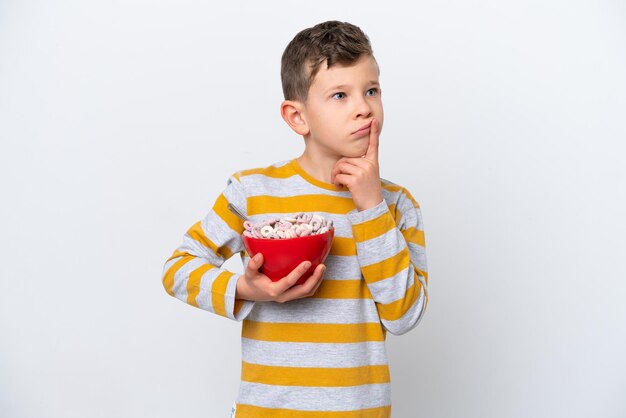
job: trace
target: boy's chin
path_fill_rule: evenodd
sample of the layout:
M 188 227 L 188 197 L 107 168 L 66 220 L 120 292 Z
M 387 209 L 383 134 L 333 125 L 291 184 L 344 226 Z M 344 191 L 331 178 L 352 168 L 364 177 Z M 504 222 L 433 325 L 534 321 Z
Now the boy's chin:
M 345 155 L 342 156 L 345 158 L 360 158 L 364 156 L 365 155 L 365 151 L 361 152 L 359 152 L 349 153 Z
M 353 149 L 349 150 L 345 150 L 342 156 L 342 157 L 347 158 L 360 158 L 366 154 L 368 148 L 360 149 L 356 147 Z
M 343 154 L 339 154 L 339 158 L 360 158 L 361 156 L 354 153 L 347 153 Z

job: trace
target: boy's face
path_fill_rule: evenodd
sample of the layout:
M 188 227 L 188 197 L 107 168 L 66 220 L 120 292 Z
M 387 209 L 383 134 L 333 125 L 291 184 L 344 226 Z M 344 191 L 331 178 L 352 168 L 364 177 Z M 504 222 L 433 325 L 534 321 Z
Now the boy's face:
M 303 105 L 302 115 L 310 132 L 304 137 L 320 152 L 333 157 L 361 157 L 366 153 L 369 142 L 369 126 L 374 118 L 378 120 L 382 130 L 383 120 L 383 110 L 377 64 L 373 57 L 364 55 L 355 63 L 349 66 L 335 65 L 328 69 L 323 63 L 309 89 L 307 101 Z

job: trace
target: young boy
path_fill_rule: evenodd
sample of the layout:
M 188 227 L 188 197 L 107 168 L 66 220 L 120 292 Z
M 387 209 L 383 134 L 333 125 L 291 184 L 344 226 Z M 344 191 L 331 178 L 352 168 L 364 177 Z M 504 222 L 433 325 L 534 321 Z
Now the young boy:
M 240 171 L 232 175 L 208 215 L 188 230 L 182 244 L 164 265 L 163 284 L 169 294 L 192 305 L 242 322 L 242 373 L 239 393 L 233 410 L 238 418 L 382 418 L 391 416 L 390 379 L 385 344 L 386 331 L 401 335 L 418 325 L 427 304 L 427 274 L 423 225 L 419 206 L 406 189 L 379 177 L 378 148 L 383 121 L 379 69 L 368 38 L 357 26 L 331 20 L 299 32 L 282 55 L 281 75 L 285 100 L 280 107 L 283 119 L 306 142 L 302 156 L 261 168 Z M 273 282 L 259 270 L 263 263 L 262 254 L 250 259 L 242 244 L 243 221 L 226 208 L 230 202 L 254 223 L 273 217 L 282 218 L 298 212 L 318 213 L 334 222 L 335 235 L 329 257 L 303 285 L 293 285 L 309 266 L 305 261 L 281 281 Z M 239 252 L 246 270 L 241 275 L 220 268 L 223 262 Z

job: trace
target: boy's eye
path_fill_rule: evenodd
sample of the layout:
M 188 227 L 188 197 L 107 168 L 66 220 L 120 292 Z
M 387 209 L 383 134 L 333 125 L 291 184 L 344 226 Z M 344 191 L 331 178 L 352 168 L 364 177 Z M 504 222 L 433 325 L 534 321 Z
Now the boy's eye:
M 367 91 L 366 95 L 373 96 L 377 95 L 378 93 L 378 89 L 376 88 L 372 88 Z
M 342 99 L 346 97 L 345 93 L 341 92 L 337 92 L 339 93 L 335 93 L 332 97 L 338 99 Z

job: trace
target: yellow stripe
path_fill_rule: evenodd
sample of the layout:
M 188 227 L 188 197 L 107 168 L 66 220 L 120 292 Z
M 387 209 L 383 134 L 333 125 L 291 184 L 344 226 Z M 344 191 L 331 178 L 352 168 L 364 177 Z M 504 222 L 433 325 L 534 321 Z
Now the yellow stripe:
M 187 291 L 188 295 L 187 299 L 187 303 L 192 305 L 198 307 L 196 299 L 200 291 L 200 287 L 202 276 L 208 271 L 216 267 L 210 264 L 204 264 L 191 272 L 187 284 Z
M 372 296 L 366 283 L 364 280 L 332 280 L 322 279 L 322 282 L 313 297 L 316 298 L 341 299 L 372 299 Z
M 351 198 L 347 197 L 333 196 L 318 194 L 311 194 L 292 197 L 278 197 L 266 195 L 248 197 L 248 216 L 269 213 L 286 213 L 309 212 L 324 212 L 336 214 L 346 214 L 355 208 L 354 204 Z
M 403 192 L 405 195 L 412 203 L 415 208 L 419 210 L 420 206 L 419 204 L 407 190 L 403 189 Z
M 405 229 L 402 233 L 406 241 L 425 247 L 425 238 L 423 230 L 418 230 L 413 227 Z
M 239 312 L 240 310 L 243 306 L 245 301 L 244 300 L 236 299 L 234 305 L 234 315 L 236 316 Z
M 244 228 L 243 225 L 243 221 L 228 208 L 228 201 L 224 195 L 220 194 L 217 199 L 212 209 L 228 226 L 239 234 L 243 233 Z
M 420 208 L 419 204 L 418 203 L 408 191 L 408 190 L 401 186 L 389 184 L 384 184 L 383 183 L 382 188 L 390 192 L 398 192 L 400 191 L 404 195 L 412 202 L 414 207 L 416 208 Z
M 175 250 L 171 256 L 166 260 L 166 263 L 173 259 L 184 255 L 187 254 L 187 253 L 183 251 Z
M 279 409 L 267 408 L 243 404 L 237 404 L 236 409 L 236 417 L 239 418 L 389 418 L 391 415 L 391 407 L 387 406 L 376 408 L 363 409 L 354 411 L 306 411 L 286 409 Z
M 219 315 L 226 316 L 225 303 L 225 295 L 229 279 L 235 274 L 227 271 L 223 271 L 223 272 L 219 274 L 212 284 L 212 304 L 214 312 Z
M 353 226 L 353 232 L 356 242 L 359 243 L 375 238 L 397 227 L 392 217 L 388 211 L 373 219 Z
M 242 327 L 242 337 L 258 340 L 282 342 L 304 342 L 327 343 L 347 343 L 373 341 L 384 341 L 384 337 L 380 323 L 338 324 L 291 323 L 269 323 L 244 320 Z
M 205 247 L 207 247 L 214 253 L 224 258 L 225 259 L 229 259 L 233 253 L 231 249 L 226 246 L 219 247 L 205 235 L 205 234 L 200 221 L 196 222 L 187 232 L 188 235 L 195 240 Z
M 382 188 L 390 192 L 395 192 L 402 191 L 403 189 L 402 187 L 394 184 L 389 184 L 381 183 Z
M 330 253 L 328 254 L 335 256 L 354 256 L 357 254 L 356 249 L 356 245 L 353 238 L 339 237 L 335 236 L 332 243 Z
M 392 321 L 400 319 L 411 307 L 417 300 L 420 294 L 421 288 L 421 284 L 415 277 L 414 283 L 406 292 L 403 298 L 387 304 L 378 304 L 377 308 L 381 319 Z
M 241 177 L 258 174 L 264 175 L 268 177 L 282 179 L 290 177 L 296 174 L 296 173 L 291 166 L 291 164 L 287 164 L 280 167 L 269 166 L 269 167 L 244 170 L 241 171 Z
M 379 365 L 344 368 L 328 368 L 271 366 L 242 362 L 242 370 L 241 379 L 245 381 L 270 385 L 293 386 L 328 387 L 342 387 L 372 384 L 390 383 L 389 369 L 387 365 Z
M 396 226 L 400 225 L 400 223 L 402 219 L 402 214 L 395 204 L 391 203 L 393 204 L 388 205 L 389 210 L 392 215 L 393 218 L 396 225 Z
M 174 283 L 174 278 L 177 271 L 185 264 L 193 259 L 195 257 L 188 255 L 186 255 L 176 262 L 170 267 L 166 273 L 163 278 L 163 284 L 168 294 L 174 296 L 174 289 L 173 291 Z
M 362 267 L 362 273 L 365 279 L 369 283 L 371 283 L 391 277 L 409 266 L 410 260 L 410 254 L 407 247 L 395 255 L 380 262 Z

